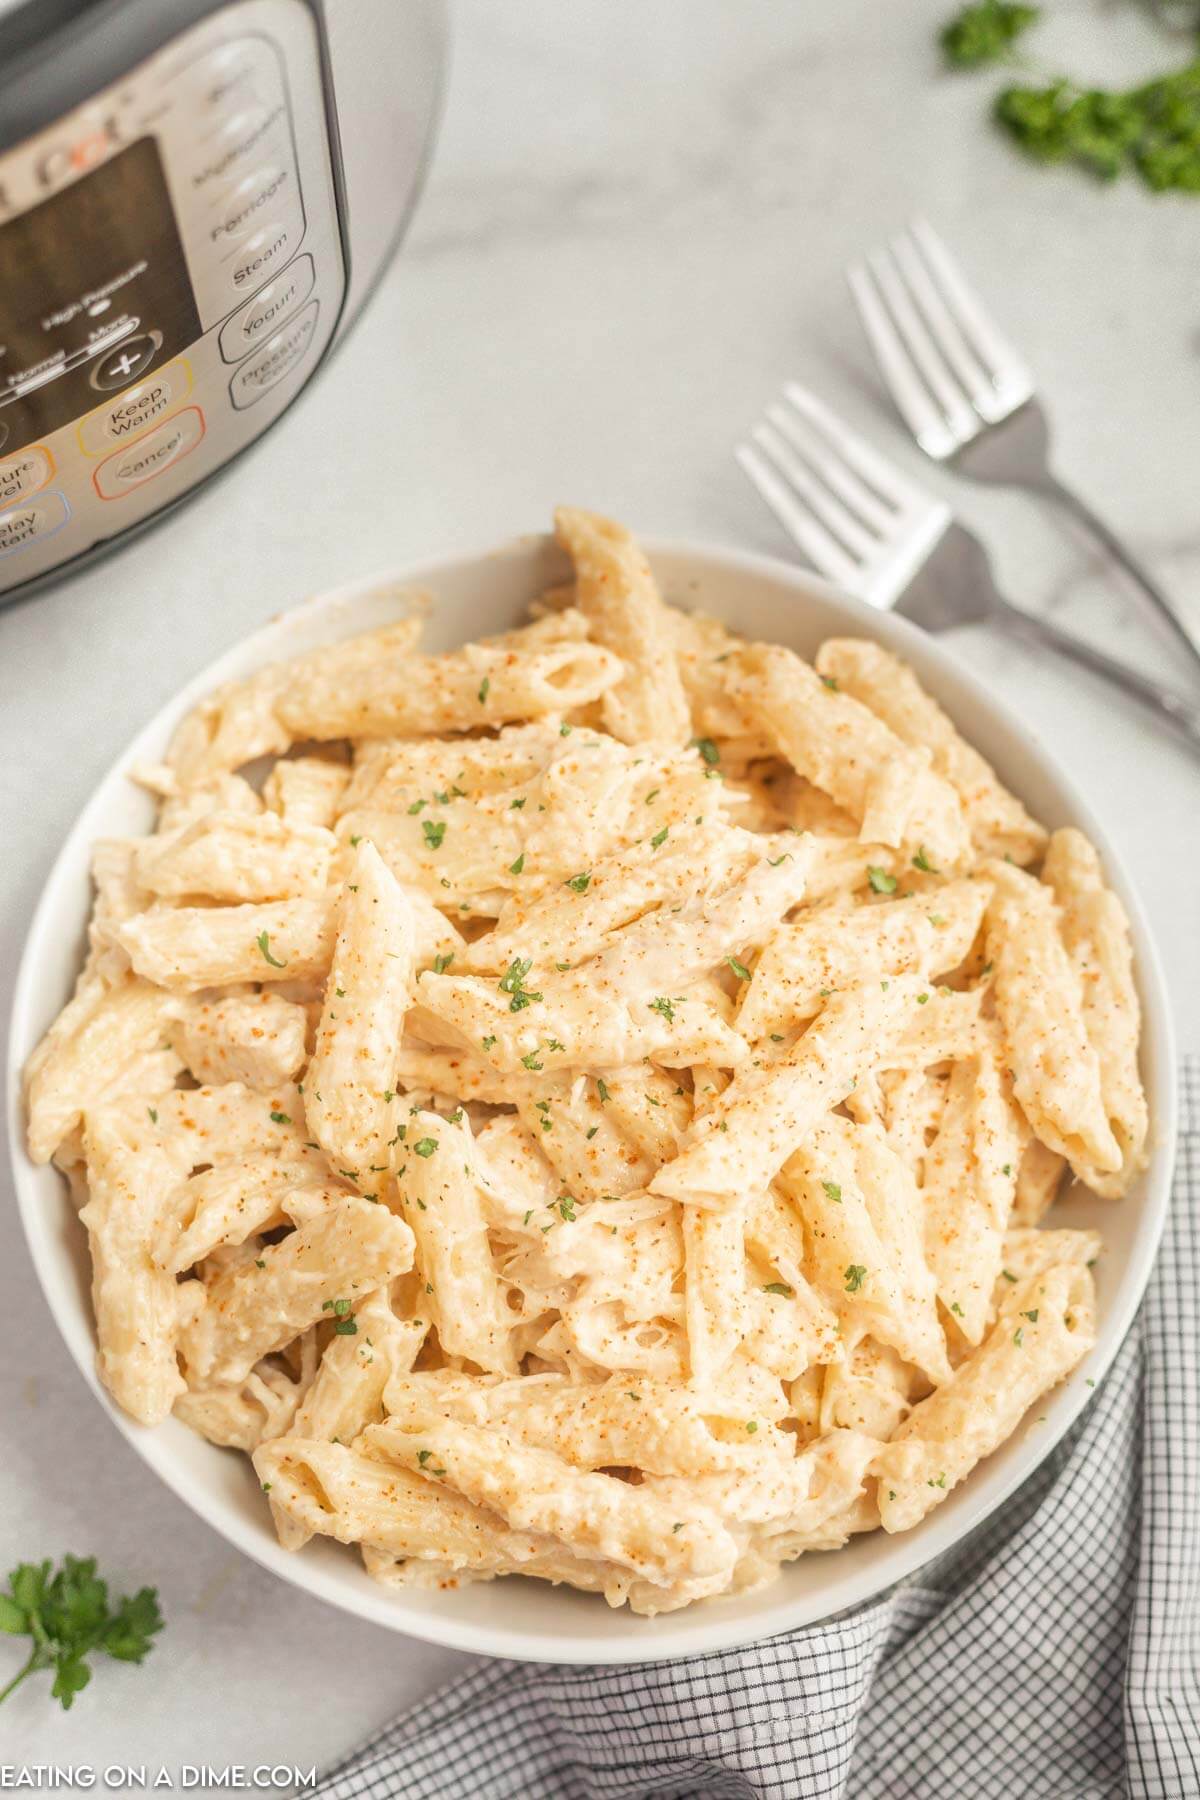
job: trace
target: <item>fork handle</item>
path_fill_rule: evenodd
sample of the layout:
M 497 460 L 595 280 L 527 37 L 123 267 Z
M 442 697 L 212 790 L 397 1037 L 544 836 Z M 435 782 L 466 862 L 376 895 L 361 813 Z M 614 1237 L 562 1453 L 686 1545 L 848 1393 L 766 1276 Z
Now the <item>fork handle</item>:
M 1200 643 L 1175 609 L 1164 590 L 1147 569 L 1084 500 L 1070 488 L 1050 469 L 1046 467 L 1030 485 L 1059 504 L 1083 525 L 1134 582 L 1177 647 L 1185 651 L 1195 671 L 1200 671 Z
M 1200 707 L 1162 684 L 1137 672 L 1071 633 L 1064 631 L 1044 618 L 997 596 L 992 616 L 1026 639 L 1045 644 L 1109 680 L 1154 712 L 1159 720 L 1195 751 L 1200 751 Z

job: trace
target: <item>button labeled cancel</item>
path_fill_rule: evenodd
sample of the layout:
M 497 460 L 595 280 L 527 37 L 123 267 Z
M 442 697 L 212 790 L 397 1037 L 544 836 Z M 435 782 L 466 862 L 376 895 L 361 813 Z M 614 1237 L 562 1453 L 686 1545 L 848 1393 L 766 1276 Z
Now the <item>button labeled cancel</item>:
M 290 374 L 305 356 L 315 336 L 319 307 L 318 300 L 313 300 L 286 325 L 272 336 L 256 355 L 252 356 L 235 371 L 229 387 L 234 408 L 245 409 Z
M 0 514 L 0 557 L 19 551 L 51 536 L 65 525 L 70 515 L 70 509 L 64 495 L 57 491 L 49 491 L 28 502 Z
M 107 458 L 96 467 L 93 473 L 93 483 L 99 496 L 106 501 L 119 499 L 175 465 L 197 445 L 205 435 L 204 417 L 199 408 L 191 406 L 167 419 L 132 445 Z
M 115 400 L 87 415 L 77 425 L 77 437 L 83 452 L 89 456 L 101 456 L 117 445 L 137 438 L 167 415 L 191 391 L 192 379 L 189 363 L 182 358 L 166 365 L 153 376 L 126 390 Z

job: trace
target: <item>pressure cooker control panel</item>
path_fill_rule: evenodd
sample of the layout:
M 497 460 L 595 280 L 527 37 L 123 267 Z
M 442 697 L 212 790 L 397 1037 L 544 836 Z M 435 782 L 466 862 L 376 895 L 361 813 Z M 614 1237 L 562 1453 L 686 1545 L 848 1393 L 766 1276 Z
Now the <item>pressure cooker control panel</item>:
M 15 587 L 156 512 L 221 465 L 269 425 L 313 372 L 336 324 L 345 282 L 315 26 L 303 0 L 234 0 L 50 129 L 0 156 L 0 593 Z

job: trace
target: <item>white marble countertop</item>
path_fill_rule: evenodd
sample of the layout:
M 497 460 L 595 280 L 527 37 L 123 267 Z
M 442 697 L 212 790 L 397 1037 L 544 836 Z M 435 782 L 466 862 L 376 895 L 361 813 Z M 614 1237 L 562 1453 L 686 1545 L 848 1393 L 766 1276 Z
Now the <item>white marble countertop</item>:
M 610 511 L 651 533 L 704 536 L 780 553 L 784 542 L 729 457 L 730 446 L 785 377 L 810 381 L 985 532 L 1009 590 L 1163 673 L 1170 667 L 1117 579 L 1028 498 L 963 485 L 918 461 L 878 393 L 840 275 L 846 259 L 920 207 L 953 242 L 1040 374 L 1052 408 L 1062 466 L 1199 619 L 1197 203 L 1024 166 L 984 123 L 990 79 L 942 75 L 931 37 L 950 0 L 843 0 L 831 9 L 716 0 L 463 1 L 450 105 L 432 178 L 408 245 L 334 365 L 231 477 L 125 552 L 0 618 L 0 999 L 5 1015 L 24 928 L 57 845 L 98 777 L 138 725 L 185 679 L 254 624 L 305 593 L 390 564 L 543 526 L 558 498 Z M 165 1490 L 112 1431 L 66 1358 L 8 1208 L 0 1225 L 2 1571 L 21 1558 L 95 1552 L 117 1581 L 159 1583 L 170 1627 L 143 1671 L 108 1665 L 66 1720 L 31 1682 L 0 1716 L 0 1759 L 164 1764 L 281 1761 L 326 1767 L 374 1725 L 469 1661 L 341 1616 L 242 1560 Z M 954 645 L 1026 716 L 1096 804 L 1140 883 L 1177 996 L 1181 1039 L 1198 1045 L 1197 763 L 1089 677 L 975 629 Z M 1139 75 L 1163 55 L 1147 28 L 1080 4 L 1058 8 L 1041 41 L 1099 75 L 1098 45 Z

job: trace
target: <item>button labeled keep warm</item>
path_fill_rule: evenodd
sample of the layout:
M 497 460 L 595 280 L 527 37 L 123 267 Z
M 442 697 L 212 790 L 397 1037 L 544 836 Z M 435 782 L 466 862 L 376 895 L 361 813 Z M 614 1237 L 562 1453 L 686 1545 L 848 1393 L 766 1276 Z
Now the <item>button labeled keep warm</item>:
M 199 408 L 192 405 L 163 422 L 132 445 L 107 458 L 96 467 L 93 473 L 93 484 L 102 500 L 117 500 L 174 466 L 196 446 L 205 435 L 204 417 Z
M 242 409 L 248 407 L 292 372 L 305 356 L 315 336 L 319 307 L 318 300 L 313 300 L 287 324 L 264 344 L 257 354 L 247 359 L 234 373 L 230 386 L 230 395 L 235 408 Z
M 192 384 L 191 368 L 186 359 L 180 358 L 124 392 L 116 399 L 86 415 L 77 425 L 77 438 L 84 453 L 93 457 L 104 455 L 118 445 L 137 438 L 168 415 L 190 392 Z

